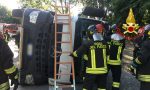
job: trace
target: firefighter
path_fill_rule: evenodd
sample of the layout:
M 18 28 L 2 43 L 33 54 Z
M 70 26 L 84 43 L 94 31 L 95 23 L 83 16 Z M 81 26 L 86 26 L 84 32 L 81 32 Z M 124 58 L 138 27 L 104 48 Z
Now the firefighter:
M 121 70 L 122 53 L 125 46 L 125 39 L 122 37 L 124 36 L 122 36 L 113 30 L 114 33 L 110 36 L 111 39 L 107 42 L 109 46 L 109 51 L 110 49 L 109 54 L 109 56 L 107 58 L 108 70 L 111 70 L 112 74 L 113 81 L 112 86 L 112 90 L 119 90 L 120 84 Z
M 4 33 L 4 37 L 7 44 L 8 44 L 9 40 L 10 40 L 10 36 L 7 29 L 6 31 L 5 29 Z
M 11 37 L 15 39 L 15 43 L 18 47 L 19 49 L 20 43 L 20 31 L 17 31 L 15 36 L 14 34 L 13 36 Z
M 130 67 L 130 70 L 133 71 L 133 69 L 136 69 L 138 73 L 137 78 L 141 83 L 140 90 L 150 90 L 150 69 L 149 71 L 150 67 L 150 45 L 149 47 L 150 43 L 150 24 L 149 24 L 145 26 L 144 36 L 144 40 L 141 45 L 140 51 L 138 53 L 137 57 L 132 63 Z
M 144 27 L 140 27 L 142 28 L 139 28 L 138 32 L 139 36 L 137 38 L 133 39 L 134 50 L 133 51 L 133 60 L 136 59 L 138 51 L 140 50 L 141 45 L 144 40 L 143 34 L 144 30 Z
M 9 84 L 8 78 L 9 79 L 11 79 L 11 85 L 14 85 L 14 90 L 17 90 L 18 86 L 18 72 L 17 68 L 13 65 L 13 59 L 12 61 L 13 55 L 13 54 L 9 47 L 5 41 L 4 39 L 0 38 L 0 90 L 8 90 L 10 89 Z M 0 36 L 2 36 L 1 34 Z
M 81 59 L 82 60 L 81 65 L 81 73 L 84 81 L 86 73 L 86 69 L 88 58 L 86 54 L 85 53 Z M 99 32 L 103 32 L 101 33 L 104 34 L 103 29 L 104 31 L 104 27 L 103 24 L 98 24 L 94 26 L 92 25 L 88 27 L 92 30 L 96 30 L 95 29 Z M 91 38 L 87 37 L 91 34 L 87 31 L 86 33 L 85 31 L 85 36 L 83 38 L 83 43 L 82 41 L 83 44 L 86 43 L 91 39 L 93 40 L 93 38 Z M 104 36 L 104 35 L 103 34 L 103 36 Z
M 108 70 L 107 69 L 107 62 L 106 58 L 107 60 L 108 51 L 108 47 L 107 43 L 103 40 L 102 31 L 103 30 L 97 29 L 100 27 L 97 27 L 102 25 L 92 25 L 88 27 L 88 32 L 87 32 L 89 40 L 85 43 L 81 45 L 78 49 L 71 54 L 71 56 L 76 57 L 82 57 L 83 55 L 87 55 L 86 59 L 87 61 L 86 69 L 86 73 L 83 86 L 83 90 L 92 90 L 94 83 L 98 84 L 97 85 L 98 90 L 106 90 L 106 79 Z
M 86 69 L 88 58 L 86 54 L 85 53 L 81 59 L 82 61 L 81 65 L 82 71 L 81 69 L 82 73 L 83 81 L 85 79 L 86 71 Z M 103 24 L 98 24 L 94 26 L 92 24 L 89 28 L 92 30 L 98 29 L 97 30 L 97 32 L 102 32 L 103 37 L 104 35 L 104 31 L 103 33 L 104 28 Z M 86 33 L 86 37 L 84 38 L 83 43 L 89 42 L 87 41 L 91 39 L 93 40 L 93 38 L 89 38 L 87 37 L 91 34 L 87 31 Z

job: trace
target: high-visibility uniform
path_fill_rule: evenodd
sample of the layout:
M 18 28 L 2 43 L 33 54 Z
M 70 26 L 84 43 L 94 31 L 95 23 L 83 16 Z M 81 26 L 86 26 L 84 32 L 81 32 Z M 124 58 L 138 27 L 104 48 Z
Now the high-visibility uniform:
M 86 73 L 84 81 L 83 90 L 92 90 L 94 82 L 95 84 L 95 81 L 98 87 L 98 90 L 106 90 L 106 75 L 108 71 L 107 68 L 107 59 L 106 61 L 108 52 L 107 48 L 108 49 L 107 43 L 104 41 L 93 41 L 91 40 L 89 41 L 85 44 L 84 44 L 78 48 L 74 53 L 73 51 L 73 56 L 76 57 L 81 57 L 85 54 L 86 54 L 88 59 L 87 58 Z
M 125 46 L 125 41 L 123 40 L 118 41 L 114 40 L 112 40 L 108 42 L 109 48 L 109 54 L 107 58 L 108 70 L 111 70 L 112 74 L 113 81 L 112 86 L 112 90 L 119 90 L 120 83 L 121 71 L 121 65 L 122 53 Z
M 13 79 L 18 79 L 18 75 L 16 67 L 13 65 L 13 59 L 12 61 L 13 55 L 13 54 L 9 47 L 4 40 L 0 38 L 0 90 L 9 90 L 9 85 L 8 78 Z
M 141 84 L 140 90 L 150 90 L 150 37 L 149 39 L 144 41 L 141 46 L 140 52 L 136 59 L 135 59 L 134 63 L 138 64 L 137 70 L 138 74 L 137 72 L 138 75 L 137 76 L 138 80 L 142 83 Z

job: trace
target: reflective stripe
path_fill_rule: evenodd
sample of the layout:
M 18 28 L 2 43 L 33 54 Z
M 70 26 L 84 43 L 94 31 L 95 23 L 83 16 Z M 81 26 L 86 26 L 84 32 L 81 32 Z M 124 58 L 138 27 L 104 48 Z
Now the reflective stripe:
M 120 84 L 119 82 L 113 82 L 113 85 L 111 86 L 118 88 L 119 88 Z
M 102 67 L 104 68 L 88 68 L 87 66 L 86 70 L 92 71 L 90 70 L 94 71 L 105 70 L 107 70 L 107 68 Z
M 86 73 L 93 74 L 102 74 L 107 73 L 107 68 L 86 68 Z
M 9 82 L 4 82 L 6 83 L 0 84 L 0 90 L 5 90 L 9 89 Z
M 141 81 L 150 82 L 150 75 L 138 75 L 138 79 Z
M 86 54 L 84 54 L 83 58 L 84 60 L 88 60 L 88 58 Z
M 146 82 L 150 82 L 150 79 L 138 79 L 141 81 Z
M 94 60 L 93 55 L 94 57 L 93 52 L 93 50 L 91 50 L 91 64 L 93 69 L 94 67 Z
M 140 75 L 137 77 L 144 78 L 149 78 L 150 80 L 150 75 Z
M 11 68 L 3 70 L 7 73 L 5 74 L 11 74 L 16 71 L 16 67 L 14 66 L 11 67 Z
M 107 61 L 106 49 L 103 49 L 103 54 L 104 64 L 104 68 L 107 68 L 107 64 L 106 59 Z
M 111 65 L 121 65 L 121 61 L 119 60 L 110 60 L 108 59 L 107 63 Z M 109 56 L 108 57 L 109 59 Z
M 77 51 L 73 52 L 73 56 L 76 57 L 78 57 L 77 53 L 75 52 Z
M 99 89 L 97 90 L 107 90 L 105 89 L 97 88 Z
M 17 73 L 14 78 L 17 79 L 19 78 L 19 74 Z
M 118 48 L 117 59 L 119 62 L 120 60 L 120 56 L 122 48 L 122 47 L 119 46 Z
M 96 63 L 95 54 L 95 50 L 92 50 L 93 54 L 93 63 L 94 67 L 92 68 L 96 68 Z
M 143 64 L 138 60 L 140 59 L 136 58 L 135 61 L 137 64 Z
M 106 71 L 88 71 L 85 73 L 92 74 L 106 74 L 108 72 Z
M 83 80 L 85 80 L 85 77 L 83 77 Z
M 118 48 L 117 59 L 118 60 L 110 60 L 110 56 L 107 56 L 107 63 L 111 65 L 121 65 L 120 55 L 122 50 L 122 47 L 119 46 Z

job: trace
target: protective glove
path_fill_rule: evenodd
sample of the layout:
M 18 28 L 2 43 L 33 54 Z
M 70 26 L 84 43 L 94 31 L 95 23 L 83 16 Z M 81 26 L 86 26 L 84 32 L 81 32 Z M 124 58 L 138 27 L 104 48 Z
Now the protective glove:
M 129 68 L 130 73 L 134 76 L 136 76 L 136 68 L 135 67 L 131 65 Z
M 11 79 L 11 86 L 14 85 L 14 86 L 13 90 L 17 90 L 19 84 L 18 79 Z
M 72 52 L 71 54 L 68 55 L 72 57 L 74 58 L 74 56 Z
M 138 66 L 138 65 L 135 61 L 134 59 L 133 62 L 132 61 L 131 65 L 133 68 L 137 68 Z
M 138 66 L 138 64 L 134 62 L 134 59 L 133 62 L 127 67 L 127 71 L 133 75 L 134 76 L 136 76 L 136 69 Z

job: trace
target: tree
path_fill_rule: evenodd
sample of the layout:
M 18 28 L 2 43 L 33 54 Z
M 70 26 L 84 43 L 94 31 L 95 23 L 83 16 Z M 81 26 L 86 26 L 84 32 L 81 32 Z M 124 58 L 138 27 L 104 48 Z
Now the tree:
M 11 11 L 10 11 L 4 6 L 0 5 L 0 22 L 3 23 L 14 23 L 19 24 L 20 22 L 20 20 L 16 19 L 11 16 Z
M 129 10 L 129 8 L 133 8 L 134 13 L 136 21 L 141 25 L 143 25 L 145 23 L 150 23 L 149 21 L 150 19 L 148 19 L 148 16 L 150 16 L 150 4 L 149 0 L 111 0 L 113 1 L 112 4 L 114 12 L 114 14 L 117 24 L 118 22 L 125 23 L 125 21 L 127 17 Z
M 133 9 L 137 23 L 140 23 L 138 24 L 143 25 L 145 23 L 150 23 L 150 17 L 149 19 L 150 13 L 150 4 L 149 0 L 81 0 L 81 3 L 85 6 L 87 6 L 99 8 L 103 8 L 107 11 L 106 12 L 107 21 L 108 19 L 111 23 L 111 21 L 115 23 L 125 23 L 125 21 L 128 15 L 129 9 L 129 8 L 133 8 Z
M 129 8 L 133 8 L 133 9 L 137 23 L 139 23 L 141 25 L 145 23 L 150 23 L 150 18 L 149 20 L 150 12 L 150 4 L 149 0 L 68 0 L 70 1 L 72 5 L 76 5 L 80 1 L 81 4 L 82 2 L 83 6 L 88 6 L 98 8 L 104 8 L 106 12 L 105 15 L 106 13 L 106 20 L 110 21 L 108 22 L 119 23 L 125 23 L 125 21 L 127 17 L 129 10 Z M 47 10 L 54 10 L 55 4 L 55 0 L 20 0 L 21 4 L 22 2 L 22 7 L 35 8 Z M 68 1 L 66 0 L 58 0 L 61 4 L 62 5 L 64 1 Z M 59 9 L 60 12 L 64 12 L 66 11 L 62 8 L 63 9 Z
M 3 17 L 9 14 L 7 8 L 1 5 L 0 6 L 0 16 Z
M 88 7 L 101 8 L 103 8 L 105 11 L 105 17 L 106 15 L 105 20 L 109 20 L 110 21 L 111 20 L 112 22 L 112 14 L 111 16 L 112 12 L 112 0 L 82 0 L 79 2 L 83 4 L 83 6 Z
M 81 2 L 84 6 L 88 6 L 98 8 L 105 7 L 109 7 L 110 5 L 110 1 L 112 0 L 81 0 Z
M 54 10 L 55 8 L 55 2 L 56 0 L 19 0 L 21 5 L 22 5 L 22 8 L 34 8 L 46 10 Z M 75 0 L 69 0 L 71 4 L 75 4 L 78 2 Z M 63 5 L 63 2 L 68 2 L 66 1 L 68 0 L 58 0 L 59 1 L 61 5 Z M 58 11 L 62 12 L 60 11 L 64 12 L 64 9 L 62 9 Z M 65 4 L 67 3 L 64 3 Z
M 35 8 L 48 10 L 47 9 L 51 8 L 51 6 L 53 6 L 51 1 L 47 0 L 19 0 L 21 5 L 22 5 L 22 8 Z

